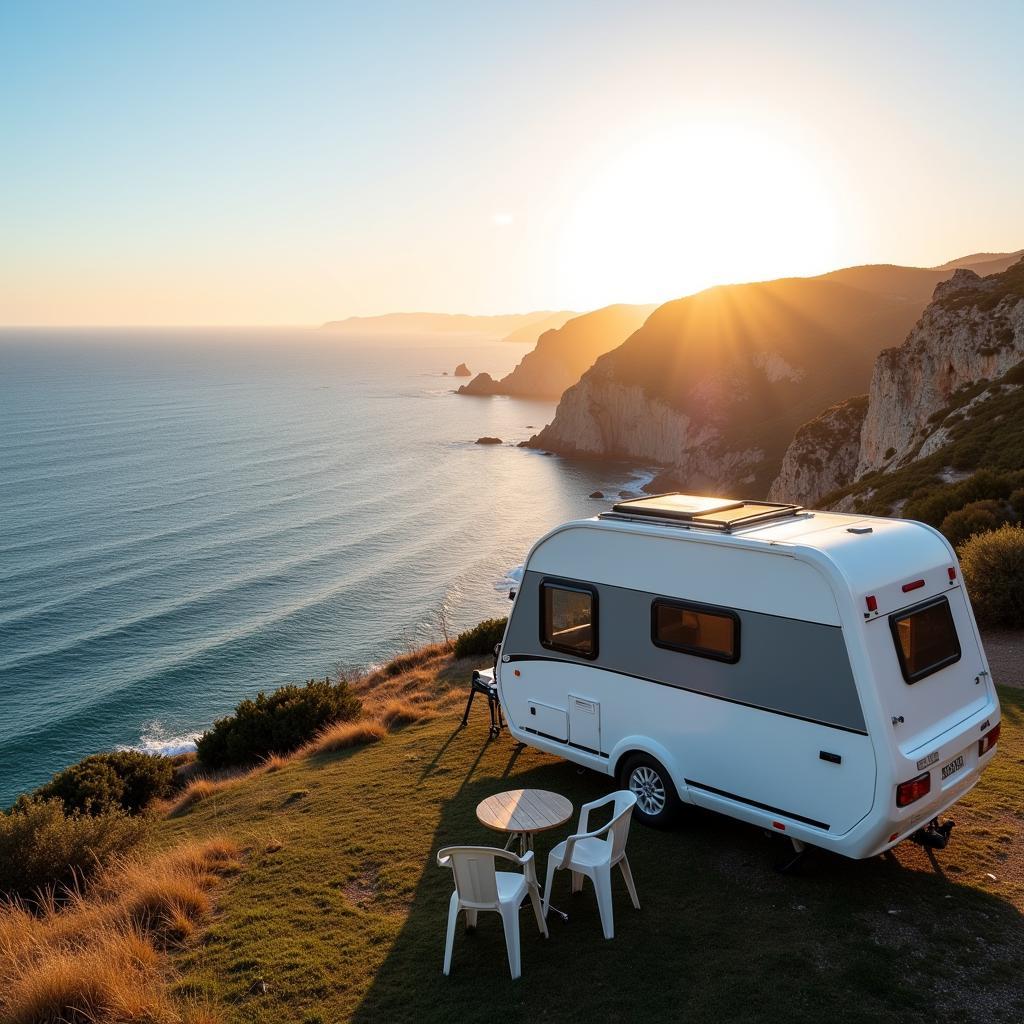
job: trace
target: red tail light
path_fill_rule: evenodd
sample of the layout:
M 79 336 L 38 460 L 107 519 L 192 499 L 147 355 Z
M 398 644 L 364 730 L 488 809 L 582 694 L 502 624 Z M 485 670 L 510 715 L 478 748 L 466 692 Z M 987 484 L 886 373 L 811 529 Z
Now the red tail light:
M 866 606 L 869 612 L 873 612 L 877 610 L 877 600 L 874 595 L 866 596 Z
M 920 579 L 915 581 L 906 583 L 902 587 L 902 591 L 905 593 L 918 589 L 925 586 L 925 579 Z
M 896 802 L 898 807 L 905 807 L 922 798 L 930 792 L 930 773 L 925 772 L 911 780 L 899 784 L 896 789 Z
M 984 735 L 979 742 L 979 757 L 983 755 L 993 748 L 994 748 L 999 738 L 1000 732 L 1000 724 L 998 724 Z
M 953 567 L 949 567 L 947 571 L 949 580 L 951 581 L 955 580 L 956 576 L 956 569 Z

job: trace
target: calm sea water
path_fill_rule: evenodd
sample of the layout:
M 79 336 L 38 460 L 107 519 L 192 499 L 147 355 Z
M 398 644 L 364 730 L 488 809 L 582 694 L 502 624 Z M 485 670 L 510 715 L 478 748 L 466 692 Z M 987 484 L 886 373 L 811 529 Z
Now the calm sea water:
M 379 661 L 436 631 L 436 611 L 443 607 L 455 629 L 507 611 L 508 576 L 540 533 L 563 519 L 596 512 L 591 490 L 622 487 L 630 475 L 624 467 L 576 464 L 506 445 L 486 447 L 472 443 L 483 434 L 518 443 L 551 419 L 554 403 L 457 397 L 449 372 L 464 359 L 474 371 L 508 372 L 526 347 L 455 340 L 343 342 L 316 332 L 30 332 L 0 331 L 0 806 L 84 754 L 123 745 L 168 751 L 178 748 L 243 697 L 262 689 Z

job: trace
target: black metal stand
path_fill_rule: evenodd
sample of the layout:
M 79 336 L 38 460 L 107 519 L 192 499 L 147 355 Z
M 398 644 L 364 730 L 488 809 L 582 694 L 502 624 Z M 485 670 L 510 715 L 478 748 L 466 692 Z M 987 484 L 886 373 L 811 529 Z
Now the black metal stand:
M 479 672 L 473 671 L 469 696 L 461 724 L 464 728 L 467 724 L 474 697 L 479 693 L 487 698 L 490 717 L 490 736 L 495 739 L 504 727 L 504 721 L 496 686 L 493 682 L 489 682 L 481 676 Z

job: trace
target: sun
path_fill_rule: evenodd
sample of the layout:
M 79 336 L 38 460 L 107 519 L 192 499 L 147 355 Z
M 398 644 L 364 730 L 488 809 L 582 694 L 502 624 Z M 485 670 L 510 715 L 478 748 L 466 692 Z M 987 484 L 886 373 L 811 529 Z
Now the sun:
M 759 128 L 728 123 L 690 123 L 686 128 L 625 144 L 620 154 L 597 169 L 581 189 L 566 222 L 562 242 L 562 259 L 569 293 L 607 302 L 612 295 L 631 301 L 668 299 L 714 284 L 806 273 L 829 266 L 837 253 L 837 201 L 824 168 L 809 149 Z

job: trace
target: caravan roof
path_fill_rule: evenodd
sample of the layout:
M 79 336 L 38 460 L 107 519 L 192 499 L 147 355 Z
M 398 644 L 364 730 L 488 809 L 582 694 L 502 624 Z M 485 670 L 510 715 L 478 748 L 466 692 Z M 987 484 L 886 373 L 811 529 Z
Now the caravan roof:
M 956 565 L 954 557 L 944 538 L 930 527 L 911 521 L 828 511 L 817 511 L 793 505 L 672 493 L 619 502 L 593 519 L 564 526 L 591 526 L 689 541 L 750 548 L 768 548 L 780 555 L 798 549 L 817 551 L 838 569 L 854 593 L 876 587 L 884 580 L 900 580 L 923 571 Z

